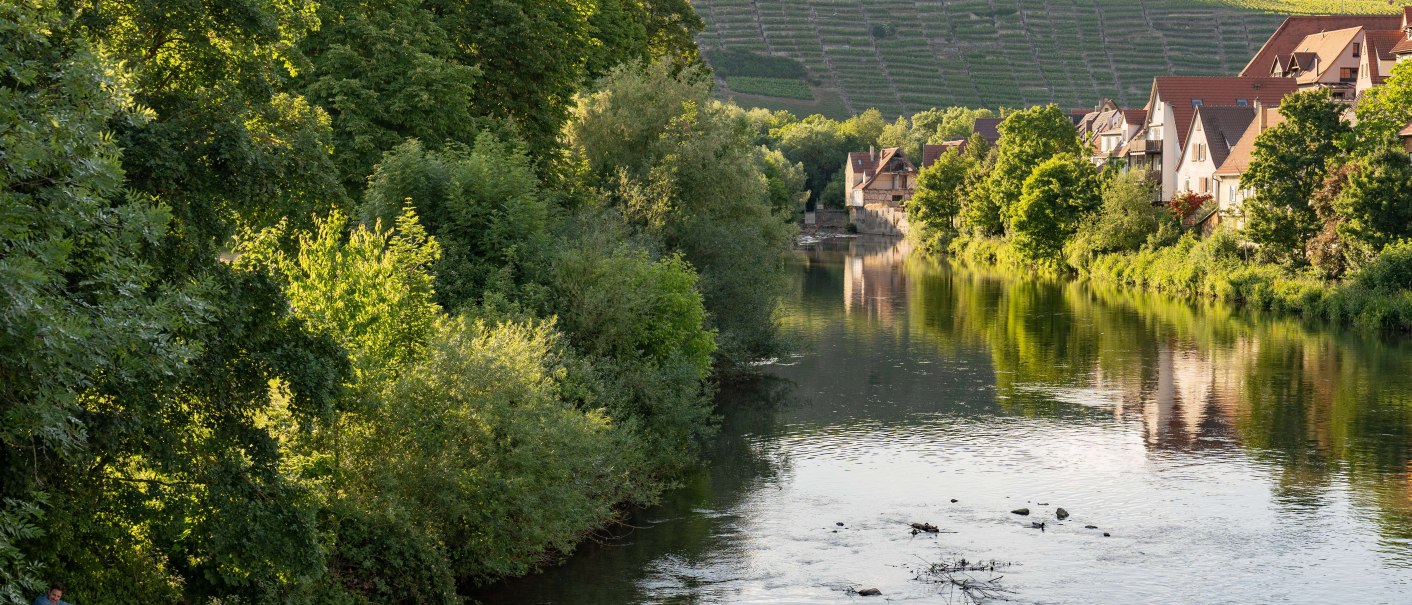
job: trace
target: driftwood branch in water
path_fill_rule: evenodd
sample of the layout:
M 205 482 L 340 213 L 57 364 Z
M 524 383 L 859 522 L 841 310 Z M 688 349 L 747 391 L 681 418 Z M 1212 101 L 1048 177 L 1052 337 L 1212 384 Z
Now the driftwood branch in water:
M 992 560 L 973 562 L 960 557 L 936 562 L 924 562 L 924 566 L 916 570 L 915 580 L 939 585 L 942 595 L 946 597 L 948 603 L 982 603 L 989 600 L 1003 598 L 1014 591 L 1000 584 L 1004 576 L 996 572 L 1011 564 Z

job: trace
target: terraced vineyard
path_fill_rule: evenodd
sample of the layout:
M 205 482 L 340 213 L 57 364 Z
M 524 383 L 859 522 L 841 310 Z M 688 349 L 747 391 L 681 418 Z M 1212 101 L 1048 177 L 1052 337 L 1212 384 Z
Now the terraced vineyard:
M 1230 0 L 1226 2 L 1191 0 L 694 0 L 693 4 L 708 26 L 698 39 L 709 59 L 714 51 L 745 51 L 794 59 L 806 66 L 815 99 L 803 100 L 754 95 L 730 89 L 722 72 L 719 90 L 744 104 L 839 116 L 875 107 L 892 117 L 935 106 L 1016 106 L 1052 102 L 1075 108 L 1091 106 L 1105 96 L 1128 106 L 1146 101 L 1153 75 L 1232 75 L 1240 70 L 1288 12 L 1385 12 L 1398 9 L 1381 0 Z M 769 90 L 756 78 L 752 91 Z

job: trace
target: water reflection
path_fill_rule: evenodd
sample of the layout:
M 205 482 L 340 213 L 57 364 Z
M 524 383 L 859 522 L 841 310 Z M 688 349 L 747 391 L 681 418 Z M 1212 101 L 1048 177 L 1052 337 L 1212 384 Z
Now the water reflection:
M 634 517 L 628 537 L 585 549 L 562 568 L 496 588 L 483 597 L 487 603 L 801 603 L 849 601 L 847 586 L 878 585 L 891 601 L 938 602 L 936 589 L 911 581 L 905 565 L 950 555 L 1016 561 L 1006 578 L 1023 603 L 1089 603 L 1410 602 L 1412 594 L 1412 347 L 1275 318 L 1077 283 L 1028 279 L 953 267 L 915 256 L 897 239 L 830 240 L 802 250 L 781 319 L 800 353 L 769 368 L 770 377 L 722 391 L 722 431 L 709 465 L 659 506 Z M 932 521 L 955 534 L 912 536 L 904 530 L 909 521 Z M 1050 520 L 1044 533 L 1007 511 L 1024 505 Z M 1052 518 L 1054 505 L 1075 513 L 1067 523 Z

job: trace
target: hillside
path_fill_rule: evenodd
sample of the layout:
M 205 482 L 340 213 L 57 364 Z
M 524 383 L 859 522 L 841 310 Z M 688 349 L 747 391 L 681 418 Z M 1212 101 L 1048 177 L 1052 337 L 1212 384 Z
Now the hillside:
M 1384 0 L 997 0 L 693 0 L 707 27 L 697 40 L 720 77 L 719 92 L 744 104 L 839 116 L 875 107 L 892 117 L 935 106 L 1019 106 L 1052 101 L 1071 108 L 1089 107 L 1105 96 L 1127 105 L 1145 102 L 1153 75 L 1228 75 L 1240 70 L 1287 13 L 1389 12 L 1396 9 Z

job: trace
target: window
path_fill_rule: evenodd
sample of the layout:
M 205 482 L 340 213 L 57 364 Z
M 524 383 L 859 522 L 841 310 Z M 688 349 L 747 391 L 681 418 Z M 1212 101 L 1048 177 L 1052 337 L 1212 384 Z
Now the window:
M 1355 42 L 1352 46 L 1352 56 L 1356 58 L 1360 56 L 1361 44 Z
M 1358 69 L 1345 67 L 1346 68 L 1340 68 L 1339 76 L 1341 82 L 1352 82 L 1357 80 Z
M 1195 147 L 1195 160 L 1200 161 L 1204 161 L 1206 158 L 1206 144 L 1197 144 Z
M 1210 193 L 1210 182 L 1208 177 L 1202 177 L 1199 182 L 1200 182 L 1200 189 L 1201 193 Z
M 902 201 L 903 196 L 899 194 L 895 195 L 892 195 L 892 201 L 894 202 L 898 202 Z
M 1236 103 L 1238 105 L 1236 106 L 1244 107 L 1248 106 L 1248 99 L 1237 99 Z
M 1203 100 L 1201 99 L 1192 99 L 1192 105 L 1195 107 L 1199 107 L 1203 105 Z

